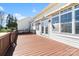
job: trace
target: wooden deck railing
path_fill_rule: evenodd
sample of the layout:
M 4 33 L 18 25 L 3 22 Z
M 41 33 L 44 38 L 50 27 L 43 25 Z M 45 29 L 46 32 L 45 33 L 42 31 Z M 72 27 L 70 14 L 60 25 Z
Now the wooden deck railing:
M 0 37 L 0 56 L 4 55 L 8 49 L 11 45 L 11 44 L 15 42 L 16 38 L 16 32 L 12 32 L 10 33 L 6 33 L 5 35 L 1 36 Z

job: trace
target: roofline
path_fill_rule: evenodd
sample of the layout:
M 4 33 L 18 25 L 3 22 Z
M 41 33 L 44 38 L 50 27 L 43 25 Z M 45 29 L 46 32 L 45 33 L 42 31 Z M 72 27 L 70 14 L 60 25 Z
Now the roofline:
M 54 6 L 59 3 L 51 3 L 39 13 L 32 18 L 35 18 L 39 16 L 43 13 L 45 12 L 53 6 Z

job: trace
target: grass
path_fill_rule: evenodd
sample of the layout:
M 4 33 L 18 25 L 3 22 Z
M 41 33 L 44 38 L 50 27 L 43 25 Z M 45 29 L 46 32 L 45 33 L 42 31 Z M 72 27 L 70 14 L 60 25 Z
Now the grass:
M 0 32 L 10 32 L 12 30 L 10 29 L 1 29 Z

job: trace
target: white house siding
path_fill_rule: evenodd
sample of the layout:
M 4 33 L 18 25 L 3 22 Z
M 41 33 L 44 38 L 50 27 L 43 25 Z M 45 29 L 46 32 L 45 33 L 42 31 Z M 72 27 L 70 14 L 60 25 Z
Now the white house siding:
M 28 17 L 17 21 L 18 26 L 18 30 L 22 30 L 29 31 L 30 29 L 32 18 L 30 17 Z

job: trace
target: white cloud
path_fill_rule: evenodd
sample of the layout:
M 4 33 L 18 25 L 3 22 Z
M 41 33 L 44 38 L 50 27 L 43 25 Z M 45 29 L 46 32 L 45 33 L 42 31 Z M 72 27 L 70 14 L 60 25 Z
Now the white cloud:
M 18 13 L 14 13 L 13 15 L 19 20 L 24 18 L 26 17 Z
M 6 19 L 8 15 L 9 14 L 4 14 L 3 26 L 5 27 L 6 25 Z
M 34 13 L 38 10 L 35 9 L 33 9 L 32 12 Z
M 0 10 L 3 11 L 4 11 L 4 9 L 1 5 L 0 7 Z
M 4 18 L 7 18 L 8 14 L 4 14 Z

